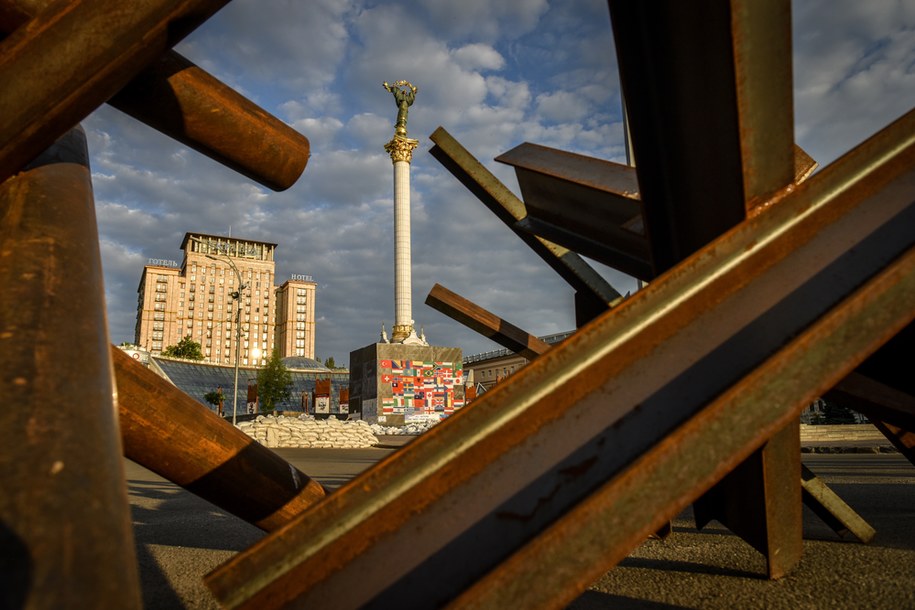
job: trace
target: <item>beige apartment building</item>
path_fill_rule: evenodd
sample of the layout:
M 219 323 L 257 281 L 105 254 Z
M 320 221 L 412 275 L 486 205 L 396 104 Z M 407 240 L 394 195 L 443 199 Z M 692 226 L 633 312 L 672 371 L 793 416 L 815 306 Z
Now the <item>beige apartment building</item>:
M 283 356 L 314 357 L 314 301 L 316 285 L 309 276 L 295 275 L 277 289 L 275 275 L 275 253 L 277 244 L 266 242 L 198 233 L 186 233 L 181 245 L 184 257 L 180 266 L 174 261 L 151 259 L 144 268 L 138 288 L 138 304 L 135 343 L 155 356 L 188 335 L 201 346 L 206 362 L 234 365 L 237 349 L 240 365 L 263 365 L 276 346 Z M 242 338 L 237 342 L 239 327 Z

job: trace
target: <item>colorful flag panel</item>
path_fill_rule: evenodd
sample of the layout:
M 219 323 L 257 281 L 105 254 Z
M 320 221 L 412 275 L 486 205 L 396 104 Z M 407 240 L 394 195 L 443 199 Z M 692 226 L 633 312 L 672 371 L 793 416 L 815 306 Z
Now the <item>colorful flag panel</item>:
M 412 360 L 382 360 L 379 367 L 384 370 L 381 375 L 381 383 L 390 384 L 393 399 L 384 399 L 382 411 L 386 414 L 396 414 L 401 413 L 405 415 L 440 417 L 450 414 L 463 405 L 463 400 L 454 400 L 454 389 L 456 385 L 461 385 L 463 376 L 462 363 Z

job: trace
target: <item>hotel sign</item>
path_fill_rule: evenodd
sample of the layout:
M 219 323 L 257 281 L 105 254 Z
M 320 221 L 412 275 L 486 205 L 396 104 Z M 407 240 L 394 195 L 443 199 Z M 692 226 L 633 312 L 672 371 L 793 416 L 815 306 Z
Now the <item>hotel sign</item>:
M 176 261 L 167 259 L 163 259 L 149 258 L 147 264 L 151 266 L 160 266 L 176 268 L 179 266 Z

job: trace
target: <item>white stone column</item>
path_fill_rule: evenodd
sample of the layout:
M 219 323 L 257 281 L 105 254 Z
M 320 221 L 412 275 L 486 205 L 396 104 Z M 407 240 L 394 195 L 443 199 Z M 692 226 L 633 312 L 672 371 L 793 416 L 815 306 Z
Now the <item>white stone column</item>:
M 410 164 L 404 161 L 398 161 L 393 164 L 394 172 L 394 212 L 395 234 L 395 327 L 400 327 L 412 329 L 413 324 L 412 313 L 411 250 L 410 205 Z
M 413 325 L 412 312 L 412 274 L 411 251 L 410 198 L 410 164 L 412 160 L 412 152 L 418 144 L 418 140 L 409 139 L 396 134 L 393 139 L 385 145 L 385 149 L 391 156 L 394 172 L 395 284 L 395 321 L 392 331 L 391 342 L 396 343 L 423 343 L 416 335 Z

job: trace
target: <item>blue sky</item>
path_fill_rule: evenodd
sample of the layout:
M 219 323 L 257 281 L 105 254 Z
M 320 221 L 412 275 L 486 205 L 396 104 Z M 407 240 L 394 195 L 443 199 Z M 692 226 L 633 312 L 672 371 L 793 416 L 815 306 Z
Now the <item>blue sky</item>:
M 115 343 L 133 340 L 138 280 L 148 257 L 180 260 L 179 244 L 188 230 L 277 242 L 277 278 L 282 281 L 294 273 L 312 275 L 317 283 L 316 355 L 345 363 L 350 351 L 376 341 L 383 321 L 390 330 L 393 319 L 393 184 L 391 161 L 382 147 L 392 136 L 397 107 L 381 82 L 408 79 L 420 88 L 409 116 L 409 135 L 421 141 L 412 163 L 413 316 L 432 344 L 462 346 L 466 355 L 496 348 L 495 344 L 424 305 L 425 296 L 436 281 L 536 335 L 573 329 L 572 291 L 428 154 L 430 134 L 441 124 L 518 195 L 513 171 L 491 159 L 526 141 L 620 162 L 624 161 L 618 77 L 606 3 L 600 0 L 494 2 L 485 0 L 403 2 L 323 0 L 304 3 L 287 0 L 235 0 L 177 47 L 178 51 L 310 138 L 312 158 L 297 184 L 281 194 L 263 188 L 106 106 L 83 122 L 89 137 L 111 339 Z M 793 3 L 796 142 L 824 166 L 915 105 L 915 2 L 895 0 L 806 0 Z M 633 290 L 635 282 L 611 269 L 600 269 L 619 291 Z

